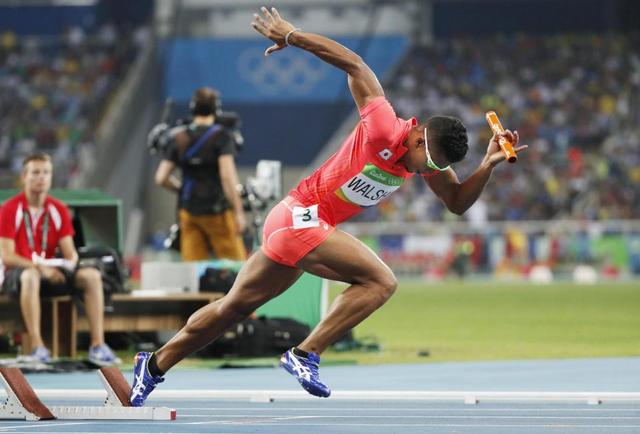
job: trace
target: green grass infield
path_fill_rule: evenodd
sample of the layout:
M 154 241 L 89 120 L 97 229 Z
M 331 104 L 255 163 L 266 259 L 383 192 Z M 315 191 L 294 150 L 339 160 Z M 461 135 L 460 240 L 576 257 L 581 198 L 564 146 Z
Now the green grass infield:
M 423 283 L 404 281 L 390 300 L 355 329 L 354 337 L 363 344 L 361 349 L 343 352 L 331 351 L 326 353 L 324 360 L 352 360 L 358 363 L 414 363 L 432 361 L 498 360 L 636 356 L 640 355 L 640 285 L 636 283 L 622 284 L 608 283 L 593 285 L 578 285 L 567 283 L 536 285 L 525 283 L 506 283 L 461 281 L 442 283 Z M 331 285 L 331 298 L 343 290 L 345 286 Z M 373 352 L 375 342 L 381 348 Z
M 389 301 L 354 330 L 355 344 L 335 346 L 323 354 L 323 365 L 356 364 L 417 363 L 451 361 L 548 359 L 640 356 L 640 283 L 605 283 L 593 285 L 576 285 L 568 283 L 537 285 L 518 282 L 511 283 L 460 281 L 433 283 L 401 281 L 397 291 Z M 275 356 L 255 359 L 202 359 L 191 357 L 181 362 L 176 368 L 275 367 L 279 358 Z M 122 369 L 129 369 L 135 350 L 117 351 L 123 361 Z M 344 289 L 346 285 L 332 284 L 330 290 L 331 300 Z M 11 357 L 16 355 L 2 354 L 0 357 Z

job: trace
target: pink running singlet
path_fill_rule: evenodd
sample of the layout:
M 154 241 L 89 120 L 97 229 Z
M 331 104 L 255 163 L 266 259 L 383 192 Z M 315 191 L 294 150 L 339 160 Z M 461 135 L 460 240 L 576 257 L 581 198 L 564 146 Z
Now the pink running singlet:
M 383 95 L 374 99 L 360 109 L 361 120 L 339 150 L 311 175 L 305 179 L 281 202 L 272 209 L 264 223 L 262 251 L 271 259 L 284 265 L 293 266 L 309 252 L 326 240 L 337 224 L 344 221 L 362 211 L 364 207 L 374 206 L 398 188 L 411 174 L 398 161 L 408 150 L 402 145 L 412 127 L 417 124 L 416 119 L 404 120 L 397 117 L 393 109 Z

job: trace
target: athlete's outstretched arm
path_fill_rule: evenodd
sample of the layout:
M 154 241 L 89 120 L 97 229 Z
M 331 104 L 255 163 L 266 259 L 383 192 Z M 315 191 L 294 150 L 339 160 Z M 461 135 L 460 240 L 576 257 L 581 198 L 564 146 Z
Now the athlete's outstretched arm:
M 383 90 L 376 76 L 359 55 L 335 41 L 321 35 L 304 32 L 295 28 L 292 24 L 281 18 L 277 10 L 273 7 L 269 11 L 266 7 L 260 8 L 265 17 L 255 14 L 252 24 L 255 30 L 275 43 L 265 51 L 265 55 L 269 55 L 290 45 L 309 51 L 324 61 L 348 73 L 348 81 L 349 87 L 358 108 L 362 107 L 375 97 L 384 95 Z
M 461 183 L 455 173 L 451 168 L 435 176 L 429 178 L 425 178 L 427 184 L 446 206 L 448 210 L 456 214 L 461 215 L 473 205 L 481 194 L 490 178 L 492 172 L 495 166 L 505 160 L 505 155 L 500 149 L 498 142 L 499 136 L 494 135 L 491 139 L 485 156 L 476 171 Z M 510 141 L 514 146 L 517 153 L 525 150 L 527 146 L 517 146 L 519 142 L 519 136 L 517 132 L 512 132 L 508 130 L 500 134 Z

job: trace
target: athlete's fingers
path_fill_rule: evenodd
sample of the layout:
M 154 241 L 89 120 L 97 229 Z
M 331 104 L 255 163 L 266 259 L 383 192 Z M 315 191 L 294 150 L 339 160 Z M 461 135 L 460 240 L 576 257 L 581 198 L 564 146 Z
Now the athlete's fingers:
M 266 18 L 270 19 L 272 22 L 275 21 L 273 17 L 267 8 L 263 6 L 261 9 Z
M 259 21 L 256 19 L 252 22 L 252 26 L 261 34 L 266 37 L 268 33 L 267 27 L 265 26 L 263 21 Z
M 266 49 L 264 55 L 267 56 L 277 51 L 281 50 L 287 46 L 283 45 L 274 44 Z
M 259 14 L 254 14 L 254 21 L 266 29 L 267 29 L 269 25 L 268 24 Z
M 524 145 L 520 146 L 514 149 L 515 152 L 518 153 L 527 149 L 528 147 L 528 145 Z
M 271 10 L 271 12 L 273 16 L 276 20 L 280 20 L 282 19 L 279 14 L 279 13 L 275 7 L 272 7 Z
M 259 24 L 255 22 L 251 22 L 252 27 L 259 33 L 264 36 L 266 36 L 266 32 Z
M 512 143 L 513 143 L 514 137 L 510 130 L 505 130 L 499 134 L 499 137 L 501 137 L 507 140 Z

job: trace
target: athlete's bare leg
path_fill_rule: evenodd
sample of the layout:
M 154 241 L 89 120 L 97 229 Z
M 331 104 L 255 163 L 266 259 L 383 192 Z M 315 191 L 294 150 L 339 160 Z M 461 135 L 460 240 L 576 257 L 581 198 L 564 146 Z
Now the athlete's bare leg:
M 267 257 L 260 249 L 249 258 L 240 271 L 230 292 L 221 299 L 202 308 L 192 314 L 187 323 L 174 337 L 156 352 L 156 361 L 159 369 L 165 372 L 181 360 L 209 343 L 221 335 L 229 327 L 245 318 L 266 302 L 280 294 L 290 287 L 302 275 L 302 270 L 278 264 Z
M 356 238 L 340 230 L 335 230 L 325 241 L 296 264 L 301 269 L 325 278 L 341 281 L 352 284 L 344 292 L 335 299 L 327 315 L 298 347 L 302 350 L 320 354 L 331 344 L 385 303 L 395 291 L 397 282 L 391 269 L 370 249 Z

